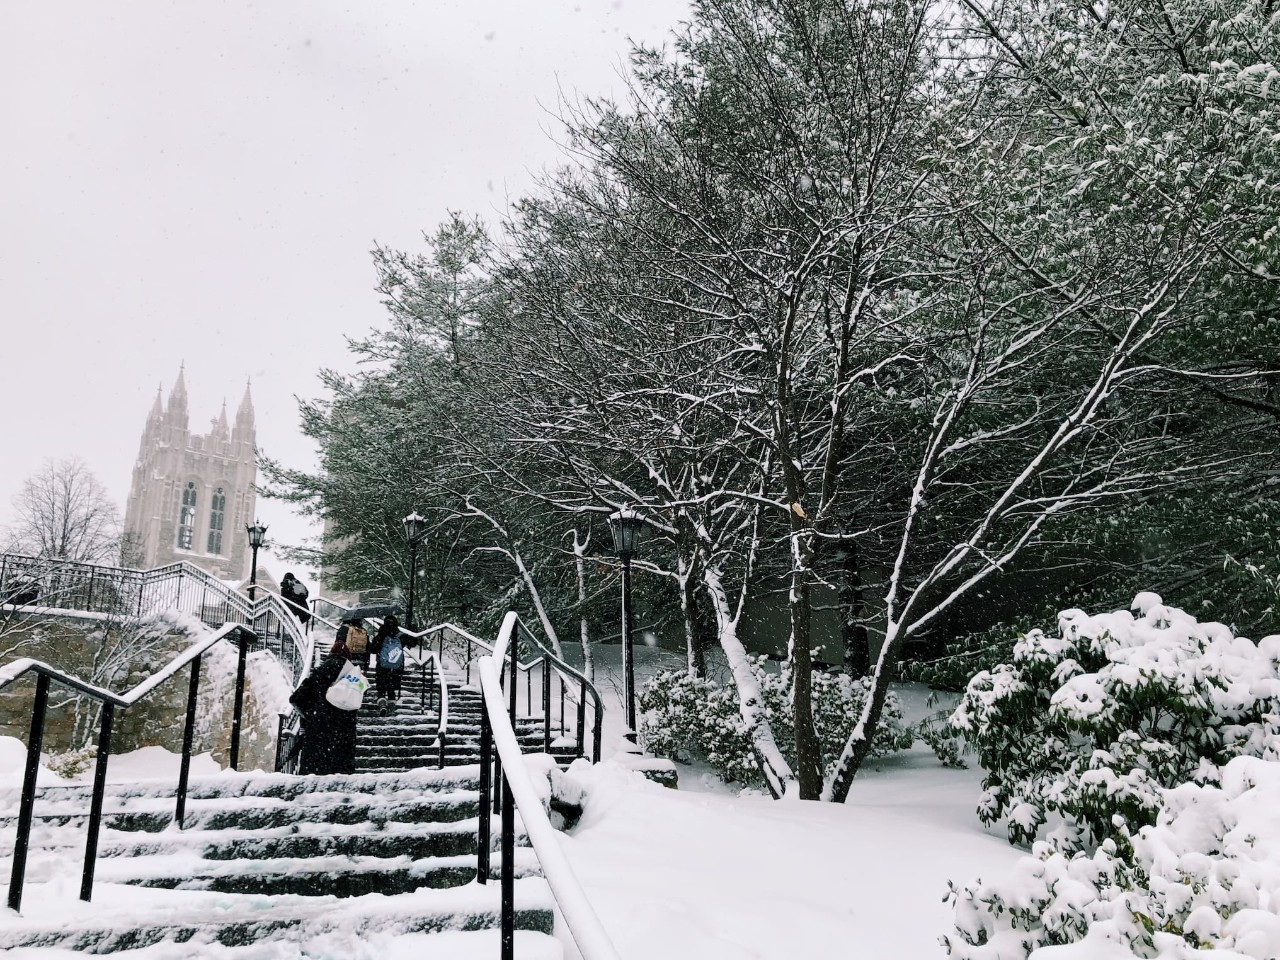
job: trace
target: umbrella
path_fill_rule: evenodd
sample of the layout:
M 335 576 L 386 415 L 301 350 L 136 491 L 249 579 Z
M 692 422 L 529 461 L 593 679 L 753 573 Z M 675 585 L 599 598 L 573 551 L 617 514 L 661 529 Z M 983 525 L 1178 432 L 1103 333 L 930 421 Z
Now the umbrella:
M 382 604 L 371 604 L 354 607 L 344 614 L 344 619 L 353 618 L 380 618 L 390 615 L 399 615 L 402 607 L 397 603 L 384 603 Z

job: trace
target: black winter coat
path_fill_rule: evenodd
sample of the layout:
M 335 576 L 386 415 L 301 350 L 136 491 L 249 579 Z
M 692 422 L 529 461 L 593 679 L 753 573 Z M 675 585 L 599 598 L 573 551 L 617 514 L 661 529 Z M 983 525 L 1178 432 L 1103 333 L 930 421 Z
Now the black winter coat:
M 341 673 L 347 658 L 330 654 L 301 683 L 290 699 L 301 715 L 303 727 L 299 766 L 299 774 L 354 774 L 356 731 L 358 711 L 342 710 L 331 705 L 325 698 L 325 693 Z

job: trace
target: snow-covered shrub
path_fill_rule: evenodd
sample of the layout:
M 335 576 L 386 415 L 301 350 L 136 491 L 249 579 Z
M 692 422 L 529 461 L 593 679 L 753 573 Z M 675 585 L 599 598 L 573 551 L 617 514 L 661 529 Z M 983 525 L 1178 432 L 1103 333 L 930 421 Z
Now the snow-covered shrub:
M 638 692 L 640 737 L 645 749 L 658 756 L 682 760 L 702 758 L 728 782 L 753 783 L 759 779 L 759 768 L 750 748 L 750 741 L 740 714 L 736 692 L 731 686 L 723 687 L 711 680 L 693 677 L 684 670 L 664 671 L 648 680 Z
M 47 761 L 47 767 L 59 776 L 68 779 L 74 779 L 87 770 L 96 760 L 97 746 L 91 745 L 79 749 L 50 754 Z
M 759 770 L 740 711 L 736 688 L 731 684 L 721 685 L 712 680 L 693 678 L 683 671 L 664 671 L 646 682 L 638 695 L 640 732 L 645 748 L 657 755 L 677 759 L 703 758 L 727 781 L 751 785 L 760 782 Z M 814 723 L 823 757 L 830 765 L 835 762 L 859 714 L 871 682 L 816 670 L 812 675 L 812 703 Z M 765 657 L 752 660 L 752 668 L 762 692 L 766 714 L 774 729 L 789 729 L 792 723 L 791 676 L 788 667 L 777 673 L 767 670 Z M 905 723 L 899 699 L 890 692 L 873 745 L 872 756 L 880 756 L 912 746 L 913 735 Z M 794 744 L 782 737 L 781 748 L 788 761 L 794 763 Z
M 1276 736 L 1280 718 L 1280 637 L 1268 637 L 1256 645 L 1218 623 L 1202 623 L 1179 609 L 1165 606 L 1156 594 L 1142 593 L 1134 600 L 1133 610 L 1090 616 L 1077 609 L 1060 613 L 1058 636 L 1032 630 L 1016 642 L 1011 662 L 974 675 L 950 722 L 976 751 L 987 774 L 978 816 L 987 824 L 1006 816 L 1011 842 L 1030 843 L 1051 816 L 1063 820 L 1056 836 L 1059 850 L 1081 849 L 1115 834 L 1118 816 L 1132 829 L 1154 822 L 1162 790 L 1195 779 L 1211 783 L 1217 768 L 1238 755 L 1272 757 L 1280 743 Z
M 948 712 L 944 711 L 922 719 L 913 730 L 915 736 L 931 748 L 935 755 L 944 766 L 961 770 L 967 766 L 962 757 L 966 747 L 964 739 L 958 735 L 950 725 Z
M 956 931 L 942 939 L 950 955 L 961 960 L 1052 960 L 1151 958 L 1231 957 L 1270 960 L 1280 956 L 1280 762 L 1238 756 L 1217 772 L 1221 785 L 1184 784 L 1161 792 L 1157 820 L 1132 834 L 1123 828 L 1092 853 L 1063 853 L 1047 841 L 1036 842 L 1032 855 L 1021 860 L 1012 876 L 1000 882 L 951 887 Z M 1076 944 L 1039 953 L 1041 946 Z

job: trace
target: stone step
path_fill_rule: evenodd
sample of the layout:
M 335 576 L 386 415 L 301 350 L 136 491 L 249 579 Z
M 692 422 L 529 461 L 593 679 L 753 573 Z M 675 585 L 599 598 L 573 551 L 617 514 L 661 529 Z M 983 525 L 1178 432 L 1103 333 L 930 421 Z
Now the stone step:
M 478 771 L 470 776 L 460 770 L 445 773 L 429 772 L 392 778 L 351 775 L 300 776 L 257 772 L 241 774 L 229 773 L 213 777 L 192 778 L 188 785 L 188 801 L 250 797 L 290 800 L 307 794 L 330 793 L 342 795 L 395 793 L 411 790 L 417 792 L 448 792 L 466 789 L 478 789 Z M 106 794 L 107 807 L 134 799 L 150 798 L 155 799 L 174 798 L 177 782 L 158 780 L 129 784 L 110 784 Z M 37 796 L 36 807 L 53 805 L 87 803 L 92 792 L 89 785 L 61 785 L 41 788 Z M 0 811 L 9 815 L 9 807 L 16 814 L 20 793 L 19 788 L 0 792 Z
M 167 831 L 159 835 L 110 833 L 110 840 L 101 846 L 99 856 L 103 858 L 161 856 L 183 852 L 207 860 L 236 860 L 352 856 L 388 858 L 406 856 L 412 859 L 473 854 L 476 850 L 478 821 L 471 819 L 439 823 L 389 823 L 382 821 L 349 824 L 307 823 L 263 830 Z
M 345 899 L 375 893 L 391 896 L 425 888 L 440 889 L 470 884 L 476 876 L 476 856 L 473 849 L 470 854 L 416 859 L 406 855 L 387 858 L 361 855 L 347 856 L 237 860 L 207 860 L 179 855 L 101 860 L 97 879 L 102 882 L 121 883 L 158 889 L 272 896 L 331 896 Z M 531 849 L 515 850 L 516 877 L 538 876 L 538 862 Z
M 434 890 L 429 897 L 414 897 L 409 904 L 376 894 L 345 901 L 332 897 L 280 897 L 265 905 L 259 897 L 191 894 L 172 904 L 140 904 L 114 909 L 94 908 L 92 915 L 52 916 L 42 920 L 11 919 L 0 927 L 0 950 L 19 948 L 55 948 L 92 953 L 106 953 L 140 949 L 169 941 L 181 949 L 165 960 L 209 956 L 200 945 L 244 946 L 269 941 L 311 942 L 327 935 L 341 934 L 363 940 L 381 935 L 392 937 L 414 933 L 489 930 L 499 925 L 500 892 L 498 883 Z M 531 877 L 515 881 L 516 927 L 521 930 L 551 934 L 554 914 L 552 897 L 544 879 Z M 28 902 L 40 897 L 41 885 L 28 886 Z
M 262 801 L 257 804 L 232 804 L 216 801 L 189 803 L 184 818 L 185 829 L 267 829 L 306 823 L 416 822 L 452 822 L 477 816 L 478 792 L 465 790 L 454 793 L 427 794 L 397 800 L 394 794 L 387 797 L 346 797 L 335 803 L 307 803 L 280 801 Z M 104 814 L 103 825 L 112 830 L 130 832 L 157 832 L 169 828 L 173 821 L 173 804 L 171 800 L 160 806 L 144 809 L 131 809 Z M 86 802 L 82 809 L 71 812 L 42 812 L 37 804 L 34 820 L 49 825 L 83 824 L 88 820 Z M 365 776 L 380 777 L 389 775 L 370 771 Z M 409 768 L 415 773 L 440 771 Z M 445 773 L 464 767 L 459 765 L 446 768 Z M 390 775 L 402 772 L 407 768 L 399 768 Z

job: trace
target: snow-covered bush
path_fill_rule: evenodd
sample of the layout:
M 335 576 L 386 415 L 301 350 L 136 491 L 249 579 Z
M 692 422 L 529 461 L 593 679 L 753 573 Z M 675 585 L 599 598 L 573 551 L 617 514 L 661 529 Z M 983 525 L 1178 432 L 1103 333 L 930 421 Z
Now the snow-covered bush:
M 50 754 L 47 760 L 47 767 L 59 776 L 68 779 L 73 779 L 83 773 L 96 761 L 97 747 L 92 745 L 78 749 Z
M 675 759 L 702 758 L 727 781 L 751 785 L 760 782 L 759 769 L 741 716 L 735 686 L 689 676 L 686 671 L 664 671 L 646 682 L 638 695 L 640 733 L 644 746 L 654 754 Z M 812 701 L 815 727 L 823 757 L 833 765 L 858 716 L 870 685 L 868 679 L 853 679 L 846 675 L 814 671 L 812 675 Z M 776 730 L 792 725 L 791 676 L 789 668 L 776 673 L 765 668 L 766 658 L 752 659 L 752 668 L 759 682 L 768 719 Z M 905 725 L 899 699 L 891 693 L 886 703 L 871 755 L 880 756 L 912 746 L 912 730 Z M 789 762 L 795 763 L 790 739 L 780 744 Z
M 696 757 L 704 760 L 728 782 L 753 783 L 759 779 L 759 768 L 750 750 L 750 741 L 740 714 L 735 689 L 731 686 L 722 686 L 710 680 L 693 677 L 685 671 L 671 670 L 660 673 L 646 682 L 638 693 L 640 737 L 644 748 L 657 756 L 686 760 Z
M 943 939 L 950 955 L 961 960 L 1085 960 L 1159 957 L 1180 960 L 1215 957 L 1272 960 L 1280 955 L 1280 763 L 1239 756 L 1217 771 L 1221 785 L 1186 784 L 1159 792 L 1160 808 L 1155 822 L 1130 835 L 1123 827 L 1093 853 L 1066 853 L 1041 840 L 1006 881 L 953 887 L 950 894 L 955 913 L 955 931 Z
M 978 816 L 988 824 L 1006 816 L 1011 842 L 1030 843 L 1050 818 L 1061 819 L 1055 849 L 1071 852 L 1116 834 L 1118 817 L 1132 829 L 1155 821 L 1162 789 L 1190 781 L 1213 782 L 1217 768 L 1239 754 L 1272 758 L 1280 744 L 1280 637 L 1268 637 L 1256 645 L 1218 623 L 1202 623 L 1179 609 L 1165 606 L 1156 594 L 1142 593 L 1134 601 L 1133 610 L 1090 616 L 1077 609 L 1060 613 L 1058 636 L 1032 630 L 1015 644 L 1012 661 L 974 675 L 950 722 L 976 751 L 987 774 Z

